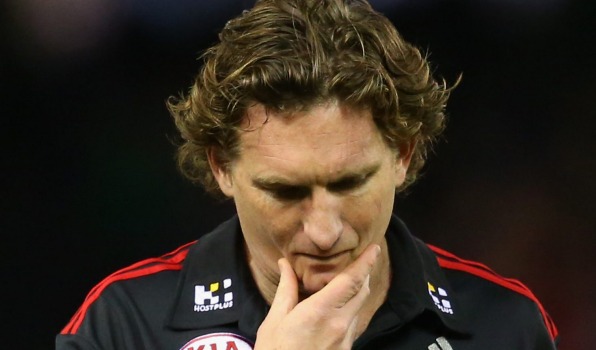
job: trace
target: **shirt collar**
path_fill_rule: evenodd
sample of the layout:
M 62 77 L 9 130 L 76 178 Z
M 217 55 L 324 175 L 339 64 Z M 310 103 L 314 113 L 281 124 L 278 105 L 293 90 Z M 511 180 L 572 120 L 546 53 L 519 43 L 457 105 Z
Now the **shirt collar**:
M 216 327 L 236 323 L 244 334 L 254 337 L 259 326 L 267 314 L 269 307 L 258 291 L 246 261 L 242 234 L 237 216 L 223 223 L 210 233 L 205 235 L 190 249 L 182 270 L 179 284 L 167 323 L 171 329 L 195 329 Z M 366 333 L 375 332 L 392 327 L 398 327 L 425 313 L 435 315 L 442 325 L 452 331 L 466 333 L 462 318 L 458 313 L 459 309 L 457 296 L 450 286 L 433 253 L 423 242 L 411 235 L 405 224 L 397 217 L 393 215 L 386 236 L 388 244 L 392 269 L 392 278 L 386 302 L 373 319 Z
M 464 324 L 464 316 L 459 314 L 460 308 L 460 303 L 456 294 L 452 289 L 444 273 L 438 264 L 436 257 L 426 244 L 411 234 L 407 227 L 395 214 L 390 222 L 386 236 L 392 269 L 392 277 L 387 298 L 387 302 L 397 317 L 394 325 L 400 326 L 423 314 L 430 314 L 440 321 L 441 325 L 455 332 L 465 334 L 468 327 Z
M 184 263 L 176 295 L 173 302 L 167 324 L 170 328 L 179 330 L 209 328 L 237 323 L 242 332 L 250 336 L 255 336 L 258 328 L 268 312 L 268 306 L 258 291 L 247 264 L 244 249 L 243 238 L 237 216 L 235 216 L 202 237 L 190 250 Z

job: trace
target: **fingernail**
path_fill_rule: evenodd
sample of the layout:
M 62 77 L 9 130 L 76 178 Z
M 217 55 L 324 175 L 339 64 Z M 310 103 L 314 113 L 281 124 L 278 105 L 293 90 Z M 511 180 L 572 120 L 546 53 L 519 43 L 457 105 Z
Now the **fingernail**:
M 375 250 L 377 258 L 380 254 L 381 250 L 381 249 L 379 245 L 376 245 Z

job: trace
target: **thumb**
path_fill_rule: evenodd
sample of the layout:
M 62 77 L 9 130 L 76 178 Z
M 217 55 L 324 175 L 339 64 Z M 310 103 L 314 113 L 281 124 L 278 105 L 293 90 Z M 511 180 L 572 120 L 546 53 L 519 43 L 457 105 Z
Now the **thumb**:
M 280 319 L 289 313 L 298 304 L 298 282 L 295 274 L 289 262 L 284 258 L 278 259 L 278 264 L 280 272 L 280 279 L 275 296 L 272 302 L 270 312 L 269 310 L 269 315 L 275 318 L 279 317 Z

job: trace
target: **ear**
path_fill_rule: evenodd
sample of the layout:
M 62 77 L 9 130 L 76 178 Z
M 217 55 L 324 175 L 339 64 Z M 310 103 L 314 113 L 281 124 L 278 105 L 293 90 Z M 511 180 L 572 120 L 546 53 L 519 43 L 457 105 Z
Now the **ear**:
M 207 156 L 210 168 L 215 179 L 224 195 L 228 197 L 233 197 L 233 185 L 232 176 L 229 168 L 229 164 L 227 164 L 221 159 L 220 150 L 214 147 L 210 147 L 207 151 Z
M 414 151 L 416 144 L 416 140 L 412 140 L 409 142 L 405 142 L 400 145 L 398 149 L 398 153 L 396 159 L 396 169 L 395 167 L 396 174 L 395 181 L 396 188 L 400 187 L 404 183 L 406 176 Z

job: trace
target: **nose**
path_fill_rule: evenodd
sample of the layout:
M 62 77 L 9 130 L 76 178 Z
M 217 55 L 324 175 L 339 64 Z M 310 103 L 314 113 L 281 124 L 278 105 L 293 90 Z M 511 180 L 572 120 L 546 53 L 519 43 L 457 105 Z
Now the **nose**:
M 320 250 L 327 251 L 333 248 L 341 236 L 343 229 L 343 225 L 340 210 L 340 199 L 330 193 L 325 189 L 316 189 L 312 194 L 306 209 L 306 214 L 303 220 L 303 228 L 304 232 L 310 239 Z

